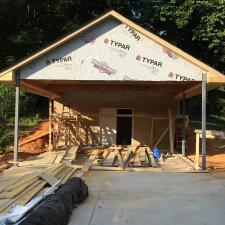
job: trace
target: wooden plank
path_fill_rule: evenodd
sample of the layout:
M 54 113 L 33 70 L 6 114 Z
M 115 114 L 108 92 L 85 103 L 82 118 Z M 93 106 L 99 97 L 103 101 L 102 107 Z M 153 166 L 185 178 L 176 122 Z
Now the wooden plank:
M 138 167 L 134 168 L 128 168 L 126 169 L 130 172 L 160 172 L 163 170 L 161 168 L 157 167 L 158 168 L 146 167 L 148 168 L 144 167 L 146 168 L 140 167 L 136 168 Z
M 135 162 L 136 166 L 140 167 L 142 164 L 141 165 L 140 154 L 141 148 L 138 148 L 136 152 L 135 158 Z
M 77 169 L 78 168 L 72 168 L 72 170 L 62 179 L 62 183 L 64 183 L 74 174 Z
M 169 141 L 170 153 L 173 154 L 174 152 L 174 142 L 173 129 L 173 125 L 172 114 L 172 110 L 170 109 L 168 109 L 168 113 L 169 127 Z
M 123 163 L 123 159 L 119 150 L 115 150 L 119 163 L 119 166 L 122 167 Z
M 91 170 L 106 171 L 124 171 L 124 169 L 120 167 L 111 167 L 97 166 L 93 166 L 89 169 Z
M 145 162 L 146 160 L 145 147 L 141 147 L 139 151 L 139 159 L 141 162 Z
M 24 205 L 29 202 L 32 198 L 46 186 L 48 182 L 45 180 L 42 181 L 35 187 L 31 190 L 25 195 L 16 202 L 18 204 Z M 56 172 L 52 173 L 54 174 L 54 173 L 58 175 L 64 171 L 64 167 L 62 166 L 57 168 L 57 167 L 52 170 Z M 54 184 L 54 182 L 52 179 L 52 183 Z M 57 182 L 58 180 L 56 179 L 55 181 Z
M 20 146 L 24 145 L 30 142 L 34 141 L 47 135 L 49 135 L 49 131 L 45 131 L 47 132 L 44 132 L 38 135 L 39 136 L 32 137 L 29 139 L 25 141 L 20 142 L 19 145 Z
M 64 158 L 63 157 L 63 162 L 65 162 L 67 164 L 72 164 L 73 161 L 75 161 L 79 147 L 79 145 L 73 145 L 67 152 Z
M 41 178 L 51 185 L 54 185 L 58 180 L 54 175 L 48 172 L 46 173 L 44 173 L 40 175 Z
M 196 140 L 195 147 L 196 151 L 195 153 L 194 168 L 197 170 L 199 170 L 199 146 L 200 134 L 198 133 L 196 133 Z
M 72 167 L 68 167 L 60 174 L 59 179 L 62 180 L 74 169 Z
M 126 156 L 125 156 L 122 168 L 124 169 L 128 163 L 130 159 L 133 155 L 133 150 L 131 149 L 129 149 Z
M 114 163 L 117 156 L 117 152 L 113 151 L 112 150 L 109 154 L 104 160 L 102 164 L 104 166 L 113 166 Z
M 61 163 L 64 158 L 66 154 L 66 151 L 62 151 L 64 152 L 59 152 L 56 156 L 52 163 L 59 164 L 57 163 Z
M 4 189 L 4 191 L 5 191 L 9 192 L 14 190 L 18 188 L 31 180 L 38 178 L 36 177 L 41 173 L 36 173 L 34 174 L 29 174 L 25 176 L 24 176 L 16 181 L 16 183 L 13 183 L 15 184 L 9 186 Z
M 154 130 L 154 120 L 155 119 L 151 118 L 151 125 L 150 138 L 150 144 L 152 148 L 154 143 L 153 142 L 154 132 L 153 134 Z
M 31 190 L 23 196 L 16 201 L 17 204 L 24 205 L 28 203 L 35 195 L 43 189 L 47 182 L 45 181 L 39 181 L 41 182 L 37 185 Z
M 165 129 L 164 129 L 160 135 L 155 142 L 154 146 L 157 146 L 165 135 L 169 129 L 169 125 L 166 125 Z
M 8 198 L 13 198 L 20 194 L 22 192 L 32 184 L 38 180 L 40 178 L 38 177 L 34 177 L 34 178 L 28 181 L 22 185 L 12 191 L 8 192 L 5 192 L 5 196 L 3 197 Z
M 0 213 L 1 213 L 9 207 L 20 198 L 26 194 L 39 184 L 41 181 L 40 182 L 39 180 L 35 182 L 28 187 L 22 192 L 13 199 L 8 199 L 8 201 L 7 201 L 2 205 L 0 207 Z
M 1 166 L 0 167 L 0 172 L 1 172 L 7 168 L 9 168 L 9 164 L 5 164 Z
M 84 166 L 81 171 L 84 172 L 88 171 L 92 164 L 92 163 L 98 155 L 99 151 L 99 149 L 95 150 L 91 153 L 91 154 L 88 160 L 86 162 L 85 160 Z

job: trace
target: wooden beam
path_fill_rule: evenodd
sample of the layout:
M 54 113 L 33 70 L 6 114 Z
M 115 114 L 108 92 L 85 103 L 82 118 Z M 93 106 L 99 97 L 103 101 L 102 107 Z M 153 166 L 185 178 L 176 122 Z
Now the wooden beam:
M 197 170 L 199 170 L 199 146 L 200 134 L 198 133 L 196 133 L 196 139 L 195 148 L 196 152 L 195 153 L 194 168 Z
M 182 85 L 180 85 L 180 83 L 168 85 L 162 84 L 159 82 L 158 84 L 154 83 L 154 84 L 107 84 L 83 84 L 79 83 L 71 84 L 49 84 L 47 85 L 47 89 L 51 91 L 57 91 L 61 92 L 73 90 L 76 91 L 97 91 L 95 90 L 102 91 L 109 91 L 107 90 L 114 91 L 148 91 L 148 90 L 156 93 L 160 91 L 161 92 L 169 93 L 172 96 L 176 95 L 180 92 L 182 91 Z
M 21 86 L 26 90 L 27 87 L 29 92 L 29 90 L 33 91 L 38 94 L 40 93 L 40 95 L 44 95 L 45 97 L 49 97 L 58 99 L 62 98 L 62 96 L 52 91 L 48 91 L 48 88 L 46 88 L 43 86 L 37 84 L 33 84 L 28 81 L 21 80 Z
M 160 143 L 162 139 L 165 135 L 169 129 L 169 125 L 166 125 L 165 129 L 163 130 L 160 136 L 159 136 L 155 142 L 154 147 L 155 147 Z
M 168 113 L 169 125 L 169 141 L 170 153 L 173 154 L 174 152 L 174 144 L 173 129 L 173 123 L 172 114 L 172 110 L 170 109 L 168 109 Z
M 19 146 L 21 146 L 33 141 L 43 137 L 49 134 L 49 131 L 47 131 L 45 132 L 40 134 L 36 136 L 30 138 L 30 139 L 23 141 L 19 143 Z
M 196 83 L 198 84 L 195 84 L 191 87 L 186 89 L 185 91 L 184 89 L 184 93 L 182 90 L 176 95 L 174 97 L 178 99 L 181 99 L 183 95 L 183 93 L 186 94 L 188 97 L 189 95 L 189 94 L 197 90 L 200 92 L 201 90 L 201 83 Z
M 151 118 L 151 131 L 150 135 L 151 139 L 150 138 L 151 149 L 153 147 L 153 143 L 154 131 L 154 120 L 155 119 Z

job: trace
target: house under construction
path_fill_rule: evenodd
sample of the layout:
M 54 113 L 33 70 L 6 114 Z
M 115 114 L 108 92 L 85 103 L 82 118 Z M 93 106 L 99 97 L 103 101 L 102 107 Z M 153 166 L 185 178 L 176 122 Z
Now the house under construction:
M 202 139 L 203 169 L 205 168 L 206 128 L 206 91 L 219 87 L 225 83 L 225 76 L 214 69 L 146 30 L 114 11 L 110 11 L 81 28 L 62 38 L 56 42 L 28 57 L 0 73 L 0 82 L 11 85 L 15 85 L 17 92 L 16 98 L 15 143 L 14 147 L 15 155 L 17 161 L 18 141 L 18 120 L 19 92 L 20 88 L 29 92 L 49 98 L 49 120 L 51 125 L 49 132 L 49 150 L 56 149 L 73 145 L 89 146 L 110 146 L 114 145 L 131 146 L 140 146 L 157 147 L 162 151 L 172 153 L 181 150 L 185 156 L 185 119 L 182 120 L 181 127 L 176 123 L 178 116 L 182 113 L 185 118 L 185 111 L 180 112 L 180 102 L 196 95 L 202 95 Z

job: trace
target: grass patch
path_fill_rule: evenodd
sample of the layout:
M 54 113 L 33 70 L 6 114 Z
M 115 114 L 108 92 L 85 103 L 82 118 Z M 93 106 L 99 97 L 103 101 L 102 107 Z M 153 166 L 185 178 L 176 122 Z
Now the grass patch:
M 19 125 L 22 126 L 36 126 L 41 120 L 40 116 L 38 115 L 40 114 L 35 114 L 37 115 L 33 115 L 24 117 L 20 117 L 19 121 Z M 13 117 L 8 120 L 8 124 L 13 125 L 11 124 L 15 124 L 14 123 L 15 118 Z
M 225 129 L 225 116 L 217 115 L 209 115 L 206 120 L 206 129 L 209 130 L 216 130 L 220 131 Z M 195 129 L 201 129 L 201 118 L 199 117 L 191 117 L 190 120 L 190 127 L 194 128 Z

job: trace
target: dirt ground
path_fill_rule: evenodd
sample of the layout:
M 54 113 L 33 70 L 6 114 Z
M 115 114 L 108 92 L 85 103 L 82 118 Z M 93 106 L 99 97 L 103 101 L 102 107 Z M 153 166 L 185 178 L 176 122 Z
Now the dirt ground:
M 48 146 L 48 138 L 49 126 L 49 122 L 47 121 L 45 121 L 41 123 L 39 129 L 37 130 L 32 134 L 28 136 L 21 138 L 19 142 L 19 152 L 36 153 L 41 153 L 47 150 Z
M 206 159 L 207 164 L 207 168 L 217 171 L 225 171 L 225 153 L 219 153 L 216 151 L 213 152 L 215 153 L 211 152 L 209 153 L 211 154 L 207 154 Z M 189 155 L 188 158 L 190 158 L 193 162 L 195 158 L 195 155 Z M 201 155 L 199 159 L 200 163 L 200 167 L 201 165 L 201 159 L 202 161 Z
M 223 139 L 206 139 L 206 149 L 207 157 L 206 155 L 207 167 L 209 168 L 216 171 L 225 171 L 225 140 Z M 189 128 L 187 141 L 188 143 L 188 158 L 190 158 L 193 162 L 195 158 L 195 137 L 194 130 Z M 201 138 L 200 140 L 200 147 L 199 145 L 200 153 L 201 153 Z M 200 164 L 201 167 L 201 154 L 200 156 L 200 160 L 199 158 Z
M 20 138 L 19 142 L 19 146 L 18 161 L 23 161 L 28 160 L 33 157 L 41 153 L 46 151 L 48 148 L 48 140 L 49 122 L 45 121 L 40 124 L 39 129 L 34 132 L 34 133 L 28 136 Z M 0 166 L 6 164 L 11 163 L 9 162 L 13 160 L 13 150 L 4 154 L 0 154 Z
M 8 152 L 10 153 L 1 154 L 0 157 L 0 166 L 8 163 L 13 160 L 13 154 L 15 153 L 11 152 Z M 18 153 L 18 161 L 23 161 L 28 160 L 33 157 L 39 154 L 37 153 L 33 153 L 22 152 Z

